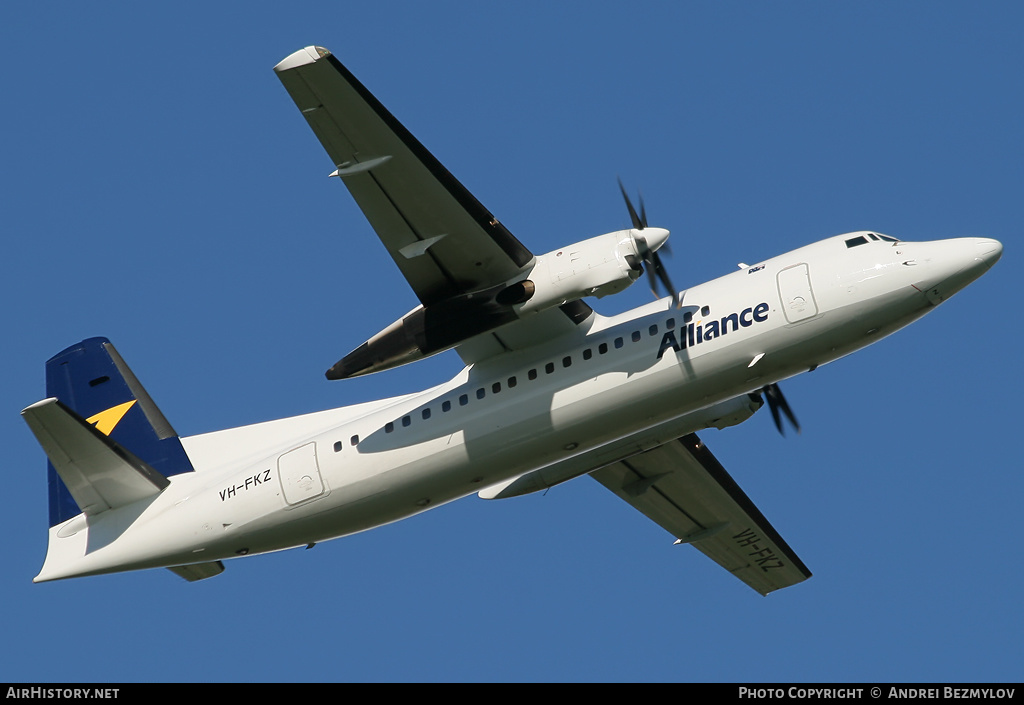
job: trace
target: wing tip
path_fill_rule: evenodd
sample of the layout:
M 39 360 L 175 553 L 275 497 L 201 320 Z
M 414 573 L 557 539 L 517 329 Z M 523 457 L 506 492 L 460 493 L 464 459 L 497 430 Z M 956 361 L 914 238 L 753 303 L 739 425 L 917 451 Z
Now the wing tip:
M 301 66 L 311 64 L 330 55 L 330 51 L 322 47 L 310 45 L 291 54 L 281 61 L 274 67 L 274 71 L 278 73 Z

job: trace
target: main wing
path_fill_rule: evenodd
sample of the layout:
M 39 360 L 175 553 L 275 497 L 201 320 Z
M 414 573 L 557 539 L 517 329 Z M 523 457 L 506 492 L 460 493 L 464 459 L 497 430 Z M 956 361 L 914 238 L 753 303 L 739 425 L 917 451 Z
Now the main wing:
M 428 305 L 507 280 L 532 262 L 533 256 L 327 49 L 309 46 L 285 58 L 274 69 L 336 167 L 335 175 L 341 178 L 424 306 Z
M 696 435 L 692 434 L 592 472 L 591 476 L 677 538 L 677 543 L 691 543 L 702 552 L 762 595 L 798 583 L 811 577 L 811 573 Z
M 574 301 L 521 322 L 511 308 L 494 302 L 498 292 L 533 265 L 535 258 L 334 56 L 323 47 L 307 47 L 288 56 L 274 70 L 335 165 L 333 174 L 343 181 L 422 304 L 359 347 L 327 372 L 332 380 L 387 369 L 456 346 L 467 363 L 499 352 L 571 332 L 593 312 L 584 302 Z M 511 327 L 503 338 L 492 332 L 498 327 Z

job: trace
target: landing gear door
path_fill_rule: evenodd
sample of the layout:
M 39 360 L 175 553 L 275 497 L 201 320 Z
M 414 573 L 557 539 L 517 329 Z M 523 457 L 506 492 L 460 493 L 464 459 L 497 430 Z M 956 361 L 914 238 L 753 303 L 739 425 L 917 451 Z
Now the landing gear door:
M 317 459 L 315 441 L 295 449 L 281 456 L 278 461 L 278 467 L 279 475 L 285 500 L 290 505 L 295 505 L 324 494 L 324 485 L 319 470 Z
M 799 264 L 786 268 L 778 273 L 777 280 L 782 307 L 788 323 L 796 323 L 817 315 L 818 311 L 811 286 L 809 275 L 809 269 L 807 264 Z

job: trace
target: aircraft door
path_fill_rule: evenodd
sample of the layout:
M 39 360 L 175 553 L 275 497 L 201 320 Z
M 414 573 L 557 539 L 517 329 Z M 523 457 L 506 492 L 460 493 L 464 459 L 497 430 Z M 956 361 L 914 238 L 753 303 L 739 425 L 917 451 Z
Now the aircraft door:
M 781 303 L 786 318 L 789 323 L 796 323 L 815 316 L 818 312 L 810 282 L 808 265 L 804 263 L 789 267 L 779 272 L 777 280 Z
M 315 441 L 283 454 L 278 461 L 278 468 L 281 485 L 285 500 L 289 505 L 295 505 L 323 494 L 324 486 L 317 462 Z

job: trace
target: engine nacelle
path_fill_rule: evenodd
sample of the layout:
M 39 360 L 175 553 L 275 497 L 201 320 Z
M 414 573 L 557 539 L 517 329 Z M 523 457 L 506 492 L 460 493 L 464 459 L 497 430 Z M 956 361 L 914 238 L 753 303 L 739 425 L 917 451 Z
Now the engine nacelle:
M 646 228 L 642 231 L 622 230 L 595 237 L 537 257 L 534 265 L 524 279 L 510 285 L 498 295 L 497 302 L 511 305 L 520 316 L 536 312 L 589 296 L 602 297 L 620 292 L 632 284 L 643 272 L 642 265 L 645 249 L 655 250 L 668 238 L 668 231 L 660 228 Z
M 647 227 L 640 230 L 623 230 L 592 238 L 535 258 L 532 267 L 515 278 L 512 282 L 462 294 L 414 309 L 344 357 L 327 372 L 327 379 L 342 379 L 371 373 L 405 364 L 451 348 L 468 339 L 543 310 L 559 306 L 590 296 L 602 297 L 624 290 L 640 276 L 645 255 L 656 250 L 666 241 L 669 234 L 667 230 Z

